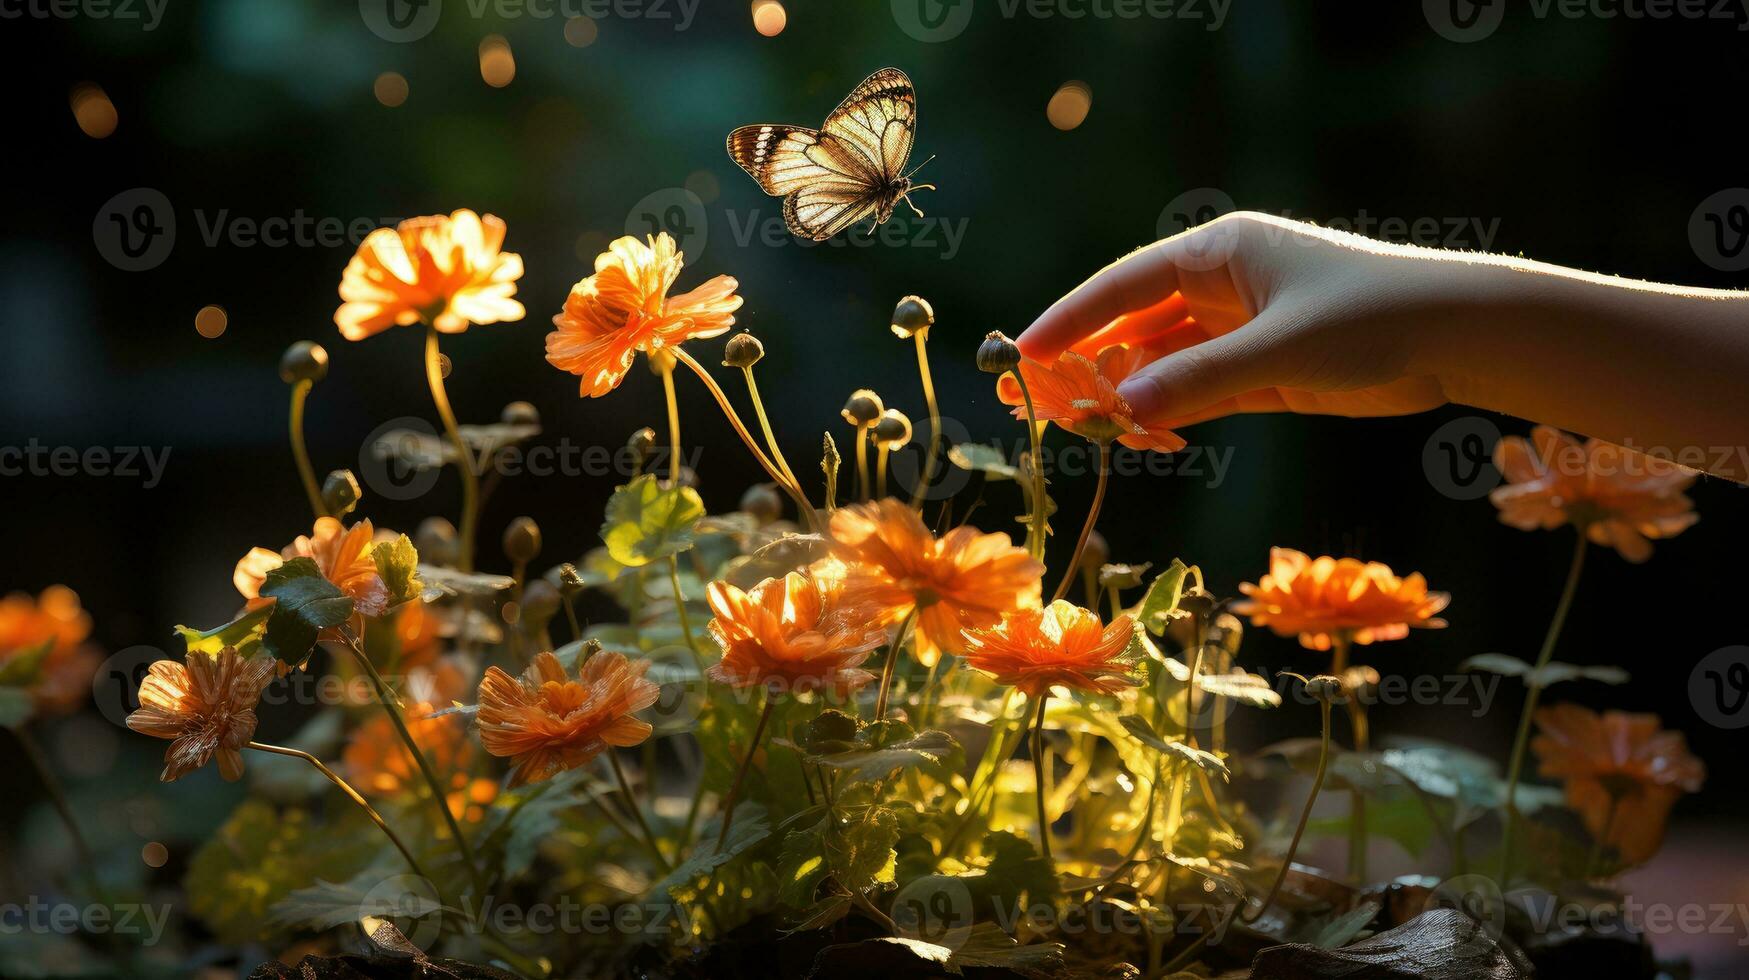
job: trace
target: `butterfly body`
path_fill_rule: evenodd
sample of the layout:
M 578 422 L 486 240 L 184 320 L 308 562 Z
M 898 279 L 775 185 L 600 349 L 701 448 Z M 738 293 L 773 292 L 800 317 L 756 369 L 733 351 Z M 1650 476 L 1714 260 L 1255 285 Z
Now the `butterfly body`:
M 728 154 L 771 195 L 784 197 L 784 221 L 793 235 L 822 242 L 870 217 L 877 225 L 889 220 L 901 200 L 916 211 L 908 195 L 934 185 L 914 184 L 905 169 L 915 137 L 916 93 L 904 71 L 887 67 L 866 78 L 827 118 L 820 130 L 780 124 L 760 124 L 738 128 L 727 137 Z

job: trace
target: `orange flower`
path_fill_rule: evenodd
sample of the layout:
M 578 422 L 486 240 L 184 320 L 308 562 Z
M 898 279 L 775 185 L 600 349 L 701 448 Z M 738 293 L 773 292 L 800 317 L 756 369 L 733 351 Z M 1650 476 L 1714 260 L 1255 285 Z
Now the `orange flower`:
M 1661 730 L 1657 715 L 1607 711 L 1601 715 L 1574 704 L 1558 704 L 1534 712 L 1539 734 L 1530 742 L 1542 776 L 1564 779 L 1566 802 L 1581 815 L 1591 834 L 1616 850 L 1625 865 L 1637 865 L 1649 859 L 1661 843 L 1668 814 L 1680 794 L 1698 791 L 1705 777 L 1705 765 L 1689 753 L 1682 733 Z
M 1699 520 L 1685 491 L 1697 478 L 1693 471 L 1612 443 L 1590 438 L 1584 444 L 1549 426 L 1534 427 L 1529 441 L 1512 435 L 1501 439 L 1495 451 L 1495 464 L 1508 482 L 1492 491 L 1490 499 L 1499 508 L 1501 522 L 1523 530 L 1551 529 L 1570 522 L 1593 543 L 1617 549 L 1627 561 L 1638 563 L 1650 558 L 1652 547 L 1649 540 L 1672 537 Z
M 1063 352 L 1052 366 L 1026 359 L 1019 366 L 1033 400 L 1035 416 L 1039 421 L 1053 421 L 1066 430 L 1098 442 L 1116 440 L 1129 448 L 1173 452 L 1186 446 L 1185 440 L 1166 427 L 1162 419 L 1138 419 L 1126 399 L 1117 393 L 1116 387 L 1155 356 L 1144 347 L 1120 344 L 1104 347 L 1091 359 L 1074 351 Z M 1012 375 L 1004 374 L 998 381 L 998 396 L 1003 403 L 1015 407 L 1013 414 L 1023 420 L 1026 416 L 1024 393 Z
M 91 629 L 91 620 L 82 608 L 78 595 L 66 586 L 49 586 L 35 600 L 22 591 L 0 598 L 0 673 L 15 657 L 35 655 L 48 648 L 39 664 L 27 672 L 32 677 L 28 687 L 38 714 L 62 714 L 77 708 L 89 696 L 91 681 L 101 658 L 97 651 L 84 644 Z
M 1112 695 L 1128 680 L 1135 662 L 1124 654 L 1134 636 L 1134 622 L 1130 616 L 1119 616 L 1107 627 L 1097 614 L 1060 599 L 1043 609 L 1025 609 L 1006 615 L 997 627 L 966 629 L 965 665 L 994 675 L 997 682 L 1015 687 L 1034 699 L 1047 695 L 1053 685 Z
M 519 254 L 500 251 L 507 230 L 504 221 L 492 215 L 479 216 L 464 208 L 449 214 L 405 219 L 396 229 L 378 228 L 365 239 L 345 269 L 339 291 L 343 303 L 335 313 L 335 322 L 346 340 L 362 340 L 392 326 L 405 326 L 425 322 L 445 333 L 462 333 L 470 325 L 520 320 L 526 312 L 512 297 L 524 268 Z
M 1331 649 L 1339 637 L 1361 645 L 1406 637 L 1409 627 L 1440 628 L 1447 624 L 1435 616 L 1449 604 L 1449 594 L 1429 591 L 1425 579 L 1418 573 L 1400 579 L 1384 564 L 1347 558 L 1320 557 L 1316 559 L 1293 549 L 1271 548 L 1270 572 L 1256 584 L 1242 583 L 1239 589 L 1250 598 L 1234 604 L 1234 613 L 1250 616 L 1254 626 L 1267 626 L 1280 636 L 1298 636 L 1301 646 L 1322 651 Z
M 579 680 L 571 680 L 552 652 L 539 652 L 519 680 L 496 666 L 490 667 L 480 685 L 478 723 L 482 744 L 492 755 L 514 758 L 511 786 L 544 779 L 591 762 L 608 746 L 629 747 L 643 742 L 652 733 L 652 725 L 631 716 L 656 702 L 660 687 L 644 678 L 650 661 L 632 661 L 621 654 L 602 650 L 592 655 L 581 667 Z
M 496 796 L 496 782 L 470 777 L 476 750 L 456 718 L 432 718 L 433 705 L 419 701 L 408 708 L 405 719 L 414 742 L 442 779 L 447 774 L 446 802 L 457 819 L 479 819 L 481 806 Z M 343 764 L 359 788 L 385 795 L 418 791 L 423 785 L 422 774 L 410 758 L 391 721 L 385 714 L 375 713 L 353 733 L 342 755 Z
M 872 607 L 880 621 L 889 625 L 915 613 L 916 656 L 924 665 L 932 665 L 943 651 L 956 654 L 963 649 L 962 629 L 996 625 L 1006 613 L 1039 606 L 1043 564 L 1031 558 L 1004 533 L 982 533 L 971 527 L 957 527 L 938 540 L 911 508 L 894 498 L 842 507 L 834 512 L 830 524 L 833 553 L 845 563 L 845 602 Z
M 618 238 L 595 261 L 593 274 L 574 285 L 561 313 L 552 318 L 557 330 L 546 335 L 547 360 L 556 367 L 581 377 L 580 393 L 584 398 L 605 395 L 620 384 L 639 350 L 648 353 L 692 339 L 708 339 L 724 333 L 735 323 L 734 312 L 742 305 L 735 278 L 718 275 L 691 292 L 672 297 L 667 296 L 683 267 L 683 256 L 665 231 L 643 242 L 629 236 Z
M 233 578 L 235 587 L 254 606 L 259 598 L 259 590 L 269 572 L 281 566 L 287 558 L 311 557 L 325 578 L 354 600 L 355 610 L 366 617 L 379 617 L 388 610 L 390 594 L 371 555 L 375 530 L 368 518 L 346 529 L 336 518 L 324 517 L 316 519 L 311 536 L 300 536 L 278 554 L 256 546 L 237 563 Z
M 171 782 L 217 757 L 222 777 L 235 782 L 243 773 L 241 750 L 252 738 L 257 722 L 254 709 L 265 686 L 274 676 L 277 662 L 269 656 L 241 658 L 233 648 L 225 648 L 216 656 L 192 655 L 183 662 L 160 660 L 152 663 L 139 691 L 139 708 L 125 719 L 129 728 L 144 735 L 172 740 L 160 780 Z
M 825 689 L 845 694 L 873 679 L 873 674 L 860 668 L 874 649 L 887 641 L 887 625 L 868 609 L 843 603 L 844 581 L 841 574 L 806 575 L 793 571 L 782 578 L 767 578 L 747 593 L 726 582 L 711 582 L 706 593 L 714 616 L 708 628 L 723 652 L 722 659 L 707 670 L 708 679 L 738 688 L 765 685 L 774 691 L 802 692 Z

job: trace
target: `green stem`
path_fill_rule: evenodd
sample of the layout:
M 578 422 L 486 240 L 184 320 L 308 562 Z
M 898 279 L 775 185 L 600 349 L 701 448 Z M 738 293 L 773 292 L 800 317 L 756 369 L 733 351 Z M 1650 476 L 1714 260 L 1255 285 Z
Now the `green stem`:
M 681 431 L 676 392 L 673 376 L 672 362 L 665 360 L 661 363 L 668 365 L 661 371 L 669 423 L 670 442 L 669 481 L 671 486 L 678 487 L 680 483 L 681 469 Z
M 1364 706 L 1360 702 L 1359 693 L 1348 685 L 1347 676 L 1352 640 L 1347 634 L 1338 632 L 1333 638 L 1331 675 L 1342 680 L 1347 714 L 1349 718 L 1354 750 L 1363 753 L 1369 751 L 1370 741 Z M 1368 838 L 1366 799 L 1364 792 L 1357 787 L 1351 790 L 1350 800 L 1348 872 L 1356 882 L 1362 884 L 1366 883 Z
M 656 860 L 664 875 L 672 870 L 672 865 L 663 853 L 655 835 L 649 825 L 625 775 L 621 764 L 614 749 L 610 746 L 604 752 L 608 759 L 612 771 L 626 804 L 627 809 L 631 812 L 642 835 L 642 840 Z
M 669 555 L 670 578 L 679 625 L 682 631 L 686 644 L 702 683 L 705 670 L 705 665 L 702 653 L 698 649 L 690 624 L 690 620 L 682 590 L 677 556 Z
M 291 388 L 289 429 L 292 448 L 300 479 L 308 501 L 316 518 L 328 516 L 307 449 L 304 433 L 304 417 L 306 400 L 314 384 L 312 380 L 305 379 L 295 383 Z
M 764 697 L 765 702 L 759 720 L 725 801 L 723 815 L 715 850 L 719 855 L 725 845 L 731 825 L 734 810 L 746 775 L 772 714 L 775 702 L 768 692 Z
M 410 850 L 376 810 L 356 790 L 313 755 L 296 749 L 258 742 L 250 741 L 246 746 L 250 749 L 304 760 L 318 770 L 364 811 L 371 820 L 391 841 L 417 876 L 428 882 L 434 882 L 422 869 Z
M 1081 562 L 1087 543 L 1094 528 L 1108 487 L 1112 456 L 1111 441 L 1100 441 L 1100 464 L 1095 493 L 1087 518 L 1063 576 L 1053 596 L 1053 601 L 1063 598 Z
M 1046 693 L 1037 698 L 1037 710 L 1035 718 L 1032 755 L 1034 766 L 1040 852 L 1047 865 L 1054 869 L 1050 844 L 1050 825 L 1046 809 L 1045 767 L 1044 752 L 1044 718 L 1049 697 Z
M 857 436 L 855 448 L 858 482 L 858 500 L 865 502 L 870 499 L 870 480 L 867 459 L 868 427 L 859 425 L 857 429 Z
M 752 366 L 746 366 L 743 370 L 750 397 L 755 409 L 756 415 L 772 459 L 792 484 L 799 487 L 799 482 L 781 452 L 757 387 Z
M 1045 481 L 1042 466 L 1041 437 L 1029 388 L 1018 365 L 1011 371 L 1021 390 L 1026 410 L 1027 429 L 1030 441 L 1033 491 L 1032 496 L 1032 515 L 1027 538 L 1027 550 L 1035 560 L 1043 560 L 1046 541 L 1046 506 Z
M 1574 598 L 1583 567 L 1588 543 L 1584 526 L 1576 526 L 1576 542 L 1567 577 L 1532 673 L 1527 679 L 1527 696 L 1520 715 L 1509 765 L 1505 793 L 1506 816 L 1503 829 L 1499 878 L 1503 886 L 1509 885 L 1514 835 L 1519 814 L 1516 804 L 1516 789 L 1520 779 L 1534 713 L 1539 702 L 1542 687 L 1531 679 L 1549 663 Z
M 921 479 L 913 494 L 911 505 L 915 510 L 920 508 L 933 479 L 941 438 L 940 416 L 928 361 L 926 344 L 928 330 L 924 329 L 915 332 L 918 365 L 930 420 L 930 435 Z
M 1323 784 L 1330 755 L 1331 737 L 1331 705 L 1326 699 L 1320 702 L 1321 712 L 1321 737 L 1319 761 L 1313 784 L 1299 818 L 1289 847 L 1282 860 L 1282 864 L 1272 885 L 1262 901 L 1253 911 L 1247 911 L 1241 915 L 1241 921 L 1246 924 L 1256 921 L 1274 900 L 1284 882 L 1300 844 L 1310 816 Z
M 884 719 L 897 663 L 902 652 L 903 645 L 913 627 L 917 614 L 915 607 L 902 624 L 896 634 L 881 675 L 874 715 L 874 720 L 879 721 Z
M 460 851 L 478 896 L 486 895 L 485 882 L 477 865 L 472 848 L 457 819 L 450 809 L 444 788 L 431 763 L 417 745 L 398 705 L 398 699 L 365 653 L 358 638 L 348 629 L 344 630 L 347 646 L 371 683 L 380 703 L 390 719 L 407 752 L 416 763 L 431 791 L 434 804 L 438 808 Z
M 65 826 L 73 842 L 83 871 L 95 885 L 97 869 L 89 843 L 78 823 L 64 787 L 55 775 L 45 752 L 27 728 L 20 726 L 12 730 L 23 748 L 27 757 L 36 771 L 58 815 Z
M 679 362 L 688 366 L 706 387 L 742 441 L 771 478 L 789 494 L 797 505 L 800 517 L 811 530 L 818 530 L 817 519 L 813 508 L 798 483 L 793 482 L 758 445 L 721 388 L 705 368 L 680 347 L 672 347 L 671 351 Z
M 472 453 L 460 434 L 457 420 L 447 395 L 442 372 L 438 330 L 433 326 L 428 326 L 424 360 L 427 379 L 435 406 L 458 457 L 457 461 L 462 480 L 463 497 L 461 523 L 458 533 L 458 568 L 464 572 L 472 572 L 478 513 L 478 478 Z

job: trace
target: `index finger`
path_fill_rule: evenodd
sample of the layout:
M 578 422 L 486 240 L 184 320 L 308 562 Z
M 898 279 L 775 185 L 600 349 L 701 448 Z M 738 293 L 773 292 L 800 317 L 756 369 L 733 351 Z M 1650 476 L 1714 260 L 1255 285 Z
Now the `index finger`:
M 1178 267 L 1171 257 L 1171 238 L 1142 248 L 1107 266 L 1054 303 L 1017 338 L 1023 354 L 1035 360 L 1050 362 L 1064 350 L 1126 313 L 1150 307 L 1178 291 Z

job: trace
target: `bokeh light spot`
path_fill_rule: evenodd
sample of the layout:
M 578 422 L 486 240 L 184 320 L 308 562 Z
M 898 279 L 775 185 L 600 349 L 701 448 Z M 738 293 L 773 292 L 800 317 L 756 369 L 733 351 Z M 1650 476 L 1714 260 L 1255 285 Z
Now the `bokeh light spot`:
M 1091 88 L 1084 81 L 1072 80 L 1064 83 L 1051 97 L 1046 110 L 1048 120 L 1055 128 L 1065 131 L 1072 130 L 1082 125 L 1089 113 L 1091 106 Z
M 143 846 L 141 852 L 141 859 L 147 866 L 155 869 L 163 867 L 169 859 L 169 852 L 165 845 L 156 841 L 152 841 Z
M 514 80 L 516 68 L 515 62 L 508 40 L 501 35 L 491 34 L 482 40 L 479 47 L 479 62 L 482 79 L 491 87 L 500 88 L 508 86 Z
M 762 36 L 775 37 L 783 31 L 787 24 L 787 11 L 779 0 L 755 0 L 752 6 L 752 15 L 755 28 Z
M 408 97 L 409 87 L 406 78 L 399 73 L 390 71 L 379 74 L 372 85 L 375 98 L 384 106 L 392 108 L 402 105 Z
M 115 107 L 101 86 L 91 82 L 82 82 L 73 88 L 70 97 L 70 103 L 77 125 L 86 135 L 96 139 L 102 139 L 112 134 L 118 124 L 118 115 Z
M 593 18 L 587 16 L 579 15 L 570 18 L 566 21 L 563 31 L 565 39 L 568 43 L 575 47 L 581 48 L 589 46 L 597 40 L 599 32 L 598 26 Z
M 208 305 L 201 308 L 195 316 L 195 328 L 202 337 L 209 339 L 215 339 L 223 335 L 228 327 L 228 316 L 223 308 L 216 305 Z

